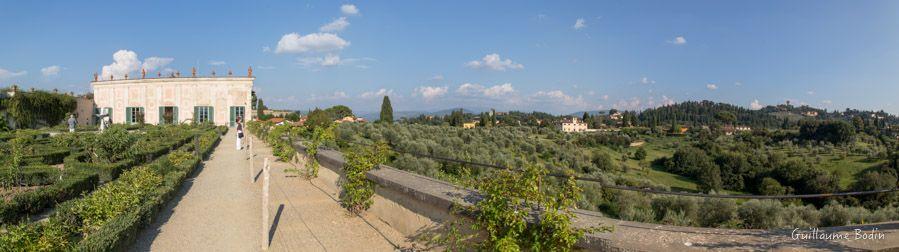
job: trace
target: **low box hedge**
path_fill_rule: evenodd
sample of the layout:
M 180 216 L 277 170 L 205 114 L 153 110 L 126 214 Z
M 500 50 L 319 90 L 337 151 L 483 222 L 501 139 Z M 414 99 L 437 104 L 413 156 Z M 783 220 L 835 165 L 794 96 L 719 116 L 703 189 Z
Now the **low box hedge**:
M 81 232 L 85 228 L 83 219 L 79 214 L 78 206 L 90 202 L 109 202 L 108 200 L 90 201 L 86 198 L 71 200 L 57 205 L 56 211 L 47 222 L 24 224 L 37 231 L 32 233 L 0 234 L 0 241 L 14 240 L 18 242 L 8 246 L 0 245 L 0 249 L 22 250 L 22 248 L 43 239 L 52 239 L 60 237 L 45 231 L 50 230 L 63 230 L 66 242 L 51 244 L 53 250 L 96 251 L 116 251 L 127 250 L 129 245 L 134 241 L 142 228 L 146 227 L 165 204 L 172 199 L 186 178 L 198 167 L 202 157 L 208 156 L 220 141 L 220 137 L 217 131 L 210 130 L 199 134 L 194 134 L 196 140 L 195 144 L 185 144 L 177 148 L 182 151 L 189 152 L 196 149 L 199 155 L 192 155 L 185 159 L 181 155 L 178 162 L 170 160 L 171 154 L 153 161 L 148 168 L 153 170 L 155 174 L 161 175 L 162 179 L 154 191 L 140 201 L 136 207 L 128 208 L 103 222 L 100 227 L 92 227 L 90 233 L 81 236 Z M 132 184 L 112 183 L 104 186 L 129 186 Z M 103 190 L 98 190 L 85 197 L 90 197 Z M 128 189 L 120 192 L 131 193 Z M 100 200 L 107 196 L 99 196 Z
M 41 189 L 18 194 L 13 197 L 9 202 L 0 202 L 0 223 L 6 224 L 15 222 L 31 214 L 37 214 L 49 207 L 61 202 L 80 196 L 84 192 L 92 191 L 99 183 L 99 178 L 97 173 L 90 170 L 80 169 L 72 169 L 63 172 L 63 179 L 58 182 Z
M 49 165 L 59 164 L 63 163 L 65 158 L 71 154 L 71 149 L 66 149 L 55 148 L 53 149 L 49 149 L 38 151 L 42 153 L 38 154 L 25 156 L 23 157 L 28 163 L 28 160 L 37 160 L 41 163 Z
M 180 167 L 175 167 L 165 174 L 162 185 L 158 188 L 156 197 L 146 201 L 138 208 L 120 215 L 107 222 L 100 230 L 86 237 L 75 246 L 75 251 L 124 251 L 134 242 L 142 229 L 150 224 L 160 210 L 164 207 L 166 202 L 172 199 L 185 179 L 199 166 L 201 159 L 194 157 Z M 204 157 L 208 156 L 219 142 L 221 138 L 217 138 L 208 145 L 199 146 L 199 154 Z M 191 151 L 194 147 L 189 144 L 181 147 L 180 150 Z

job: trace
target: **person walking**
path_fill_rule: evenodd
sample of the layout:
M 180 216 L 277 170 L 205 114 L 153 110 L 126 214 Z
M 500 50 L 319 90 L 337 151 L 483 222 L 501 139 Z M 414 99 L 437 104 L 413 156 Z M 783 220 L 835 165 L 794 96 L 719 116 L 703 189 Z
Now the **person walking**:
M 236 144 L 236 148 L 237 150 L 241 150 L 242 148 L 242 139 L 244 136 L 243 129 L 240 117 L 237 117 L 236 122 L 237 135 Z
M 68 120 L 68 122 L 67 120 L 69 132 L 75 132 L 75 131 L 76 120 L 74 114 L 72 114 Z

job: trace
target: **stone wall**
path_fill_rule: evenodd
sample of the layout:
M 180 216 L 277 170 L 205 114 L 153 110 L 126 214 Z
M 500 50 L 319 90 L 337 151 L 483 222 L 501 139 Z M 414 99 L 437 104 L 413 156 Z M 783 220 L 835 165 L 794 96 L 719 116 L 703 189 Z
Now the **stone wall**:
M 583 210 L 575 210 L 574 226 L 582 228 L 609 226 L 614 228 L 614 232 L 589 234 L 576 245 L 581 249 L 592 251 L 688 251 L 733 250 L 747 251 L 778 250 L 855 251 L 899 251 L 899 222 L 880 223 L 868 225 L 822 228 L 820 232 L 850 234 L 856 229 L 871 231 L 875 229 L 885 234 L 885 239 L 877 240 L 799 240 L 790 238 L 792 230 L 786 229 L 764 230 L 685 227 L 625 221 L 604 217 L 602 213 Z M 471 206 L 481 198 L 476 191 L 424 176 L 382 165 L 366 174 L 368 178 L 377 183 L 375 203 L 368 211 L 409 237 L 422 237 L 448 221 L 463 217 L 452 214 L 454 205 Z M 344 160 L 341 153 L 331 150 L 319 150 L 318 160 L 332 179 L 335 191 L 340 189 L 335 184 L 342 171 Z M 301 154 L 306 149 L 299 143 L 292 144 Z

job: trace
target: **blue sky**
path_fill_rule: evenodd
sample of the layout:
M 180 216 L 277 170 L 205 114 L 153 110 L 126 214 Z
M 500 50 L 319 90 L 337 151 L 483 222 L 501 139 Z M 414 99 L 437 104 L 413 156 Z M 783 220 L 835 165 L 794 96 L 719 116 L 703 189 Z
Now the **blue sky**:
M 89 91 L 91 75 L 95 72 L 138 75 L 141 68 L 188 73 L 195 65 L 203 75 L 214 69 L 222 75 L 230 68 L 242 75 L 251 64 L 255 69 L 257 93 L 272 107 L 298 109 L 345 104 L 357 111 L 378 111 L 382 94 L 390 94 L 395 110 L 435 110 L 461 106 L 561 113 L 598 109 L 639 109 L 678 101 L 709 99 L 752 108 L 790 101 L 828 109 L 863 108 L 899 113 L 899 1 L 440 1 L 235 1 L 231 2 L 129 1 L 0 1 L 0 86 L 12 85 L 80 92 Z

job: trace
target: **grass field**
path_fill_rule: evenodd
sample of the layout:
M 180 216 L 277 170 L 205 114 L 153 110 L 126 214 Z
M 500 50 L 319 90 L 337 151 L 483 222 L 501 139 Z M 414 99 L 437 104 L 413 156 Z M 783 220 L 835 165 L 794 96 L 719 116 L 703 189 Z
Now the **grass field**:
M 643 161 L 639 161 L 629 158 L 623 163 L 627 168 L 623 173 L 624 177 L 646 179 L 655 183 L 667 186 L 676 191 L 697 191 L 697 185 L 693 179 L 664 171 L 661 167 L 654 167 L 651 161 L 663 157 L 671 157 L 676 150 L 678 146 L 683 146 L 688 144 L 689 139 L 681 136 L 669 136 L 665 137 L 647 137 L 645 143 L 641 146 L 647 151 L 647 158 Z M 838 174 L 840 187 L 848 190 L 856 180 L 858 175 L 866 170 L 874 168 L 884 164 L 886 160 L 870 160 L 864 155 L 849 155 L 844 158 L 837 154 L 819 154 L 821 162 L 816 165 L 821 168 Z M 616 163 L 621 163 L 621 156 L 626 153 L 630 158 L 637 147 L 630 147 L 620 151 L 605 146 L 598 149 L 609 154 Z M 725 191 L 729 194 L 745 194 L 745 192 Z M 783 151 L 781 148 L 776 150 Z

